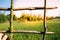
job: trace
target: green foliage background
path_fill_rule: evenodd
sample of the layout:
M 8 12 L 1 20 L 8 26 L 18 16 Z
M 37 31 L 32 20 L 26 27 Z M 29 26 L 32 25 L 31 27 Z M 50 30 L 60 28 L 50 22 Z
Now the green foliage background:
M 5 15 L 1 13 L 0 14 L 0 23 L 2 23 L 6 21 L 7 20 Z

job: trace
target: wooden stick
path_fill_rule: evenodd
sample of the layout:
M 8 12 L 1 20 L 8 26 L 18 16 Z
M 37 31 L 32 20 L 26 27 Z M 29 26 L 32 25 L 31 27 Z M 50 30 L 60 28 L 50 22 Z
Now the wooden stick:
M 36 31 L 24 30 L 15 30 L 12 32 L 10 33 L 27 33 L 30 34 L 28 33 L 35 34 L 44 34 L 44 32 Z M 3 30 L 5 31 L 0 31 L 0 33 L 9 33 L 11 32 L 7 31 Z M 54 34 L 54 32 L 47 32 L 45 33 L 49 35 L 50 34 Z
M 23 10 L 43 10 L 46 8 L 43 7 L 32 7 L 28 8 L 15 8 L 13 9 L 14 11 Z M 0 8 L 0 10 L 9 11 L 11 10 L 11 8 Z M 47 10 L 52 9 L 56 9 L 58 7 L 47 7 L 46 9 L 49 9 Z
M 13 5 L 14 1 L 15 0 L 11 0 L 11 7 L 10 11 L 11 9 L 10 14 L 11 14 L 10 17 L 10 33 L 11 31 L 10 36 L 10 40 L 13 40 L 13 33 L 12 35 L 13 29 L 13 9 L 14 3 Z
M 46 20 L 46 0 L 44 0 L 44 9 L 45 7 L 44 12 L 44 21 L 43 19 L 44 23 L 44 29 L 43 40 L 45 40 L 46 36 L 47 29 Z

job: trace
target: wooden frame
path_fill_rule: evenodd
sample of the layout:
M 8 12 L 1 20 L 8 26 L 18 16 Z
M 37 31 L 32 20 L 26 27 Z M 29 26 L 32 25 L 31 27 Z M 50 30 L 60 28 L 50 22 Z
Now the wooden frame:
M 10 18 L 10 30 L 7 31 L 3 30 L 5 31 L 0 31 L 0 32 L 5 33 L 10 33 L 10 40 L 12 40 L 13 36 L 12 38 L 14 32 L 15 33 L 26 33 L 39 34 L 43 34 L 43 40 L 45 40 L 46 34 L 54 34 L 54 32 L 47 32 L 47 28 L 46 21 L 46 10 L 49 9 L 47 10 L 52 9 L 56 9 L 58 7 L 47 7 L 46 9 L 46 0 L 44 0 L 44 7 L 34 7 L 22 8 L 15 8 L 14 10 L 14 0 L 11 0 L 11 8 L 0 8 L 0 10 L 9 11 L 10 11 L 10 15 L 11 13 Z M 13 11 L 18 11 L 19 10 L 44 10 L 44 32 L 34 31 L 32 31 L 28 30 L 30 31 L 26 30 L 13 30 Z

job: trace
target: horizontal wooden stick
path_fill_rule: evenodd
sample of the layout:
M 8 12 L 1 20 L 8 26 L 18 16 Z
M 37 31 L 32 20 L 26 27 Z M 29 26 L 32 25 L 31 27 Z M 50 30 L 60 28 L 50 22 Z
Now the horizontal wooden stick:
M 14 9 L 14 11 L 19 10 L 42 10 L 46 9 L 43 7 L 33 7 L 29 8 L 18 8 Z M 52 8 L 45 8 L 47 9 L 56 9 L 58 7 L 50 7 Z
M 35 31 L 25 30 L 15 30 L 12 32 L 11 33 L 24 33 L 35 34 L 43 34 L 44 32 Z M 0 31 L 0 33 L 10 33 L 9 31 Z M 54 32 L 46 32 L 46 34 L 54 34 Z
M 9 11 L 12 9 L 10 8 L 0 8 L 0 10 Z
M 31 7 L 27 8 L 15 8 L 13 9 L 14 11 L 21 10 L 38 10 L 49 9 L 56 9 L 58 7 L 46 7 L 48 8 L 40 7 Z M 8 11 L 12 9 L 11 8 L 0 8 L 0 10 Z

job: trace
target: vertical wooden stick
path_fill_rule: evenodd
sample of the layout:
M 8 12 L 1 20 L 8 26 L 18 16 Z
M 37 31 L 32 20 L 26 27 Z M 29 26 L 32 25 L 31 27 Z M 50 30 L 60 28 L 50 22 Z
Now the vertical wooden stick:
M 10 40 L 12 40 L 13 34 L 12 35 L 13 29 L 13 2 L 15 1 L 11 0 L 11 6 L 10 17 Z
M 44 12 L 44 29 L 43 40 L 45 40 L 47 28 L 46 30 L 47 26 L 46 25 L 46 0 L 44 0 L 44 9 L 45 7 Z

